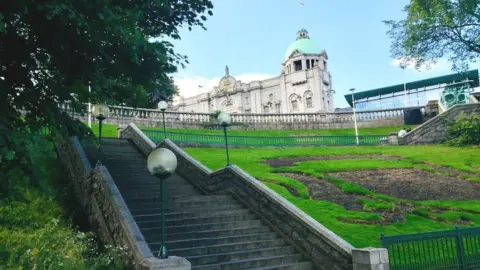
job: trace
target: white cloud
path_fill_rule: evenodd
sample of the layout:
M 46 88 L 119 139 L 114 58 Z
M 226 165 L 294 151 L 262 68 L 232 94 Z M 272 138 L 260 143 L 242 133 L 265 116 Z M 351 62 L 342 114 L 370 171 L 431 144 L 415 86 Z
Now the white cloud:
M 198 94 L 208 92 L 212 90 L 216 86 L 218 86 L 221 77 L 208 78 L 200 76 L 182 74 L 184 75 L 180 75 L 174 76 L 174 82 L 179 88 L 180 92 L 180 96 L 184 96 L 185 98 L 197 95 Z M 240 80 L 244 83 L 248 83 L 252 81 L 263 80 L 273 77 L 275 75 L 263 74 L 242 74 L 240 75 L 232 75 L 236 80 Z M 198 87 L 202 85 L 204 87 Z
M 429 63 L 420 67 L 417 71 L 415 68 L 416 61 L 415 59 L 411 59 L 406 61 L 406 70 L 409 71 L 431 73 L 441 73 L 451 71 L 451 64 L 447 59 L 441 58 L 435 63 Z M 397 58 L 399 59 L 394 59 L 391 63 L 393 66 L 400 67 L 403 62 L 403 58 Z

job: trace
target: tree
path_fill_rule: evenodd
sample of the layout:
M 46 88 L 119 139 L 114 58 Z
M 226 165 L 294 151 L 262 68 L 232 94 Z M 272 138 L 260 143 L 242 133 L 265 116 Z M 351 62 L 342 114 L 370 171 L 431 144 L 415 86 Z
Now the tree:
M 407 18 L 403 20 L 397 21 L 389 20 L 383 22 L 391 28 L 387 33 L 392 40 L 391 51 L 393 57 L 402 59 L 404 63 L 407 62 L 414 63 L 416 68 L 434 63 L 440 58 L 447 57 L 452 62 L 454 70 L 464 70 L 468 68 L 469 64 L 478 61 L 480 54 L 480 6 L 478 0 L 411 0 L 410 4 L 406 6 L 404 10 L 407 14 Z
M 178 28 L 184 26 L 190 29 L 194 26 L 205 28 L 206 15 L 212 15 L 213 6 L 210 0 L 17 0 L 13 1 L 0 1 L 0 175 L 15 163 L 21 165 L 26 153 L 23 149 L 31 135 L 46 127 L 63 131 L 70 130 L 85 131 L 85 129 L 71 126 L 79 124 L 60 111 L 57 104 L 72 100 L 74 95 L 77 103 L 94 102 L 103 102 L 111 104 L 125 104 L 133 106 L 155 103 L 161 98 L 169 98 L 176 92 L 169 74 L 176 72 L 176 67 L 188 63 L 187 56 L 176 54 L 171 43 L 160 40 L 166 37 L 180 39 Z M 25 110 L 25 115 L 21 117 L 19 109 Z M 89 84 L 92 91 L 88 91 Z

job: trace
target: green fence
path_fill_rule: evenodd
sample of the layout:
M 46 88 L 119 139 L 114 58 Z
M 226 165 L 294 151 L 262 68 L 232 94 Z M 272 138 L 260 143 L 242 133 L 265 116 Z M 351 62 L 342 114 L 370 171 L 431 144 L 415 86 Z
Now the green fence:
M 391 270 L 415 270 L 419 269 L 426 270 L 438 270 L 442 269 L 447 270 L 476 270 L 480 269 L 480 227 L 475 228 L 459 229 L 438 232 L 382 237 L 382 247 L 387 248 L 388 250 Z
M 232 146 L 273 146 L 277 147 L 286 146 L 329 146 L 356 145 L 356 136 L 312 136 L 290 137 L 269 137 L 239 136 L 228 136 L 228 143 Z M 175 143 L 201 146 L 202 145 L 224 145 L 224 135 L 200 134 L 181 133 L 173 132 L 167 132 L 168 138 Z M 373 135 L 371 136 L 359 136 L 359 145 L 376 145 L 387 144 L 387 136 L 377 135 Z M 164 137 L 163 131 L 142 130 L 152 141 L 157 142 L 161 141 Z

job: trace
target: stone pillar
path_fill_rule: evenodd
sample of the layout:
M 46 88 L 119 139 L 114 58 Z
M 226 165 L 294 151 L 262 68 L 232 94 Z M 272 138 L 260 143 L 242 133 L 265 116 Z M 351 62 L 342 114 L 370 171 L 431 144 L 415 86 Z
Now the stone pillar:
M 439 102 L 438 100 L 430 100 L 425 106 L 425 112 L 428 117 L 433 117 L 439 114 L 440 113 Z
M 145 259 L 142 263 L 142 268 L 146 270 L 146 269 L 153 270 L 190 270 L 191 268 L 191 264 L 187 259 L 180 257 L 173 256 L 169 256 L 167 259 L 151 258 Z
M 121 138 L 121 132 L 126 128 L 127 128 L 128 125 L 123 124 L 119 124 L 117 127 L 117 138 Z
M 390 134 L 389 132 L 388 139 L 388 143 L 391 145 L 396 145 L 400 144 L 398 142 L 398 133 L 396 132 L 391 132 Z
M 353 249 L 352 254 L 353 270 L 390 270 L 389 263 L 388 250 L 384 248 L 362 248 L 360 249 Z

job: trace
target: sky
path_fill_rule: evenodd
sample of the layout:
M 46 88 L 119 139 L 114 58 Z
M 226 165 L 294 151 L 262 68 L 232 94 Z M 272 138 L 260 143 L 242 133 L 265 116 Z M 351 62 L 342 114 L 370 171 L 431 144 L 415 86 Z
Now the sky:
M 256 80 L 261 80 L 279 75 L 286 48 L 296 39 L 296 32 L 303 27 L 307 30 L 311 39 L 327 52 L 329 67 L 332 77 L 332 87 L 336 92 L 334 97 L 335 107 L 348 107 L 344 97 L 350 87 L 360 91 L 413 81 L 452 73 L 450 62 L 441 58 L 435 66 L 417 71 L 412 66 L 403 71 L 398 65 L 398 61 L 390 56 L 390 40 L 386 33 L 388 27 L 381 21 L 403 19 L 406 15 L 403 11 L 403 7 L 408 4 L 408 0 L 383 1 L 377 0 L 354 1 L 350 0 L 335 1 L 329 0 L 214 0 L 213 16 L 208 17 L 206 24 L 207 31 L 197 27 L 190 31 L 185 28 L 180 30 L 181 40 L 172 41 L 176 52 L 188 56 L 190 62 L 185 69 L 180 68 L 174 76 L 175 84 L 179 87 L 181 96 L 188 97 L 201 93 L 211 91 L 225 73 L 225 66 L 229 65 L 230 75 L 245 83 Z M 299 3 L 304 3 L 303 9 Z M 470 68 L 480 68 L 477 65 Z

